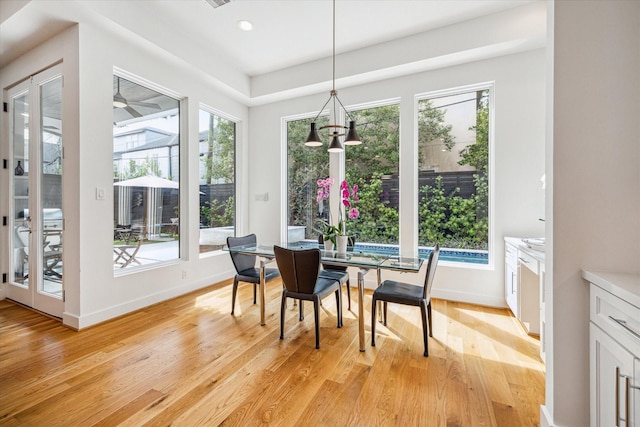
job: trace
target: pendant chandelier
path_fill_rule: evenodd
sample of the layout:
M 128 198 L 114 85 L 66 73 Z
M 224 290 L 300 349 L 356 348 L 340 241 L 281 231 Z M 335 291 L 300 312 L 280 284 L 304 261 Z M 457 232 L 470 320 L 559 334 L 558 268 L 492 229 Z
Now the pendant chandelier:
M 336 0 L 333 0 L 333 80 L 333 84 L 329 99 L 325 103 L 310 125 L 310 133 L 304 145 L 311 147 L 317 147 L 323 145 L 318 132 L 327 129 L 330 131 L 326 133 L 322 133 L 322 136 L 333 137 L 328 148 L 328 152 L 342 152 L 344 148 L 339 138 L 345 136 L 344 132 L 348 129 L 344 143 L 346 145 L 357 145 L 362 143 L 356 129 L 355 122 L 350 115 L 338 97 L 335 87 L 335 67 L 336 57 L 335 38 Z M 318 129 L 316 127 L 316 121 L 324 109 L 332 100 L 333 104 L 333 124 L 323 126 Z M 337 105 L 340 105 L 349 119 L 349 126 L 339 125 L 337 118 Z

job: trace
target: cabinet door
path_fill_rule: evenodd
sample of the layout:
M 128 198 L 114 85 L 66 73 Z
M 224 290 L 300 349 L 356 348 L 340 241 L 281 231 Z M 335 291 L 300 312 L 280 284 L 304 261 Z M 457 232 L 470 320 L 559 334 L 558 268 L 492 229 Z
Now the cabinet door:
M 607 427 L 612 426 L 629 427 L 633 426 L 638 427 L 638 423 L 634 422 L 635 418 L 634 407 L 637 400 L 634 393 L 633 383 L 634 367 L 634 356 L 598 327 L 590 323 L 590 365 L 591 423 L 591 427 L 600 426 Z
M 515 317 L 519 318 L 520 314 L 519 306 L 518 291 L 517 259 L 517 248 L 506 242 L 505 247 L 505 298 L 508 305 L 512 311 Z
M 508 305 L 512 311 L 515 317 L 519 318 L 520 314 L 519 312 L 518 299 L 518 286 L 517 267 L 511 264 L 507 263 L 505 271 L 505 290 L 506 300 Z

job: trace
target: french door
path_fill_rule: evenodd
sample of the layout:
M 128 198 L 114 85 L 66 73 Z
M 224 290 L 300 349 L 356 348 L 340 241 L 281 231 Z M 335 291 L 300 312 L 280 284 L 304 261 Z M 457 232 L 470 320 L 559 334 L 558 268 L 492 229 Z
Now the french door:
M 7 291 L 8 298 L 56 317 L 62 317 L 64 305 L 63 300 L 64 256 L 63 246 L 64 226 L 62 192 L 63 155 L 62 144 L 62 95 L 63 81 L 61 73 L 62 66 L 58 65 L 41 72 L 9 90 L 10 142 L 13 173 L 10 188 L 10 243 L 10 279 Z

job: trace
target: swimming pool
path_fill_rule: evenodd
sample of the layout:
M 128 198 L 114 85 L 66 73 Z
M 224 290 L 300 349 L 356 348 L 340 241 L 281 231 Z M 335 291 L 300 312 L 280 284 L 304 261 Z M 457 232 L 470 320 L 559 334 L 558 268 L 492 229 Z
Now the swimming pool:
M 440 249 L 440 261 L 462 263 L 466 263 L 482 265 L 488 265 L 488 251 L 481 250 Z M 361 243 L 357 243 L 354 247 L 355 253 L 359 250 L 378 253 L 390 256 L 399 256 L 399 247 L 395 245 Z M 419 247 L 417 255 L 421 258 L 428 258 L 432 248 L 423 247 Z M 303 242 L 311 244 L 318 243 L 310 240 Z

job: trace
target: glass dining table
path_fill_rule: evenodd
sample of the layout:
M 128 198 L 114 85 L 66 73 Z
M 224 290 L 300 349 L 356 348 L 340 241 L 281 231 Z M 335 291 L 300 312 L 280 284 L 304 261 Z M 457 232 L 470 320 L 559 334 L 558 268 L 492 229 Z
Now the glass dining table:
M 364 276 L 371 270 L 375 269 L 377 273 L 377 284 L 380 285 L 381 279 L 381 270 L 391 270 L 418 273 L 425 259 L 390 255 L 380 251 L 355 248 L 344 253 L 339 253 L 334 250 L 324 250 L 323 245 L 310 242 L 297 242 L 295 243 L 258 243 L 224 248 L 225 251 L 257 256 L 260 263 L 260 281 L 259 292 L 260 324 L 265 326 L 265 266 L 275 260 L 274 247 L 276 245 L 290 249 L 300 249 L 319 248 L 321 253 L 321 262 L 326 265 L 334 265 L 358 268 L 358 312 L 359 334 L 359 348 L 361 352 L 365 351 L 364 320 Z

